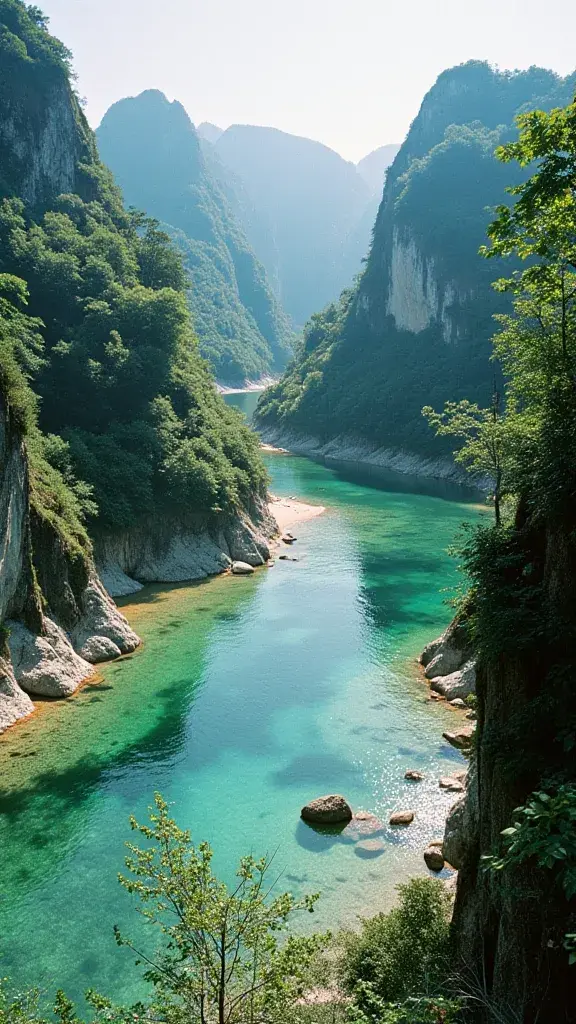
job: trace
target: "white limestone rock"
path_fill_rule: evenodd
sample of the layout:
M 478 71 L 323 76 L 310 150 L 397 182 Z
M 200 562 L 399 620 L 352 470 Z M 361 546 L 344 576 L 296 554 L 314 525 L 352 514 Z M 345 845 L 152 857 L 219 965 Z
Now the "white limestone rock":
M 234 561 L 232 564 L 231 570 L 234 575 L 249 575 L 253 574 L 255 570 L 253 566 L 243 561 Z
M 440 675 L 431 679 L 431 687 L 435 692 L 439 693 L 451 701 L 458 699 L 464 700 L 469 694 L 475 694 L 476 690 L 476 665 L 474 660 L 469 660 L 464 667 L 458 671 L 453 672 L 447 675 Z
M 46 616 L 43 621 L 43 635 L 35 635 L 20 622 L 10 621 L 6 624 L 10 632 L 8 641 L 15 680 L 27 693 L 50 697 L 66 697 L 71 695 L 81 683 L 93 674 L 93 669 L 91 664 L 75 652 L 64 631 Z
M 80 602 L 82 617 L 72 632 L 72 643 L 82 658 L 93 663 L 104 661 L 135 650 L 141 641 L 104 589 L 100 581 L 96 576 L 92 576 L 85 589 Z
M 20 719 L 25 717 L 34 711 L 34 706 L 29 696 L 21 689 L 16 680 L 11 665 L 4 659 L 0 657 L 0 733 Z

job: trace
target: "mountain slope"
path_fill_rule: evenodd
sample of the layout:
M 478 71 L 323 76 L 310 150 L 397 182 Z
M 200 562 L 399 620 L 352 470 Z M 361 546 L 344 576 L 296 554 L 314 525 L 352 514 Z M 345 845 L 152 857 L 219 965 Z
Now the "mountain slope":
M 270 250 L 256 249 L 270 276 L 279 280 L 281 301 L 296 325 L 302 325 L 314 310 L 336 297 L 354 272 L 360 268 L 348 254 L 347 237 L 354 231 L 370 199 L 370 189 L 353 165 L 322 144 L 271 128 L 246 125 L 232 125 L 218 138 L 215 148 L 224 165 L 243 181 L 254 204 L 266 217 L 270 225 L 277 252 L 277 262 Z
M 127 572 L 147 581 L 189 579 L 220 571 L 238 556 L 260 565 L 267 554 L 266 476 L 255 438 L 217 393 L 193 333 L 184 291 L 185 277 L 178 253 L 156 226 L 139 214 L 126 211 L 109 172 L 98 160 L 95 142 L 70 84 L 70 55 L 48 32 L 40 11 L 17 0 L 0 0 L 0 66 L 5 87 L 0 93 L 0 162 L 4 197 L 0 196 L 0 693 L 0 730 L 33 709 L 26 693 L 66 697 L 93 672 L 91 664 L 134 649 L 139 642 L 106 593 L 96 572 L 92 543 L 114 571 L 109 577 L 122 593 L 140 588 Z
M 137 97 L 121 100 L 110 108 L 96 133 L 102 158 L 112 170 L 127 202 L 160 221 L 181 250 L 190 278 L 189 300 L 202 351 L 219 379 L 230 384 L 278 371 L 284 366 L 290 353 L 291 335 L 288 323 L 266 279 L 265 271 L 254 255 L 225 197 L 206 163 L 197 134 L 183 107 L 177 102 L 171 103 L 157 90 L 149 90 Z
M 263 395 L 258 412 L 260 426 L 279 437 L 289 433 L 313 436 L 321 444 L 344 434 L 360 441 L 364 450 L 399 449 L 425 457 L 449 452 L 449 445 L 435 440 L 419 412 L 426 403 L 438 408 L 445 400 L 466 397 L 486 405 L 493 389 L 494 366 L 489 360 L 494 313 L 503 308 L 505 298 L 494 293 L 490 284 L 499 274 L 497 263 L 484 261 L 478 254 L 490 216 L 489 209 L 503 200 L 505 187 L 514 181 L 513 172 L 492 157 L 496 144 L 511 133 L 514 114 L 525 106 L 561 104 L 574 84 L 538 68 L 516 73 L 497 73 L 484 63 L 472 62 L 444 72 L 426 97 L 406 139 L 389 170 L 367 266 L 357 285 L 332 307 L 312 318 L 301 351 L 281 382 Z

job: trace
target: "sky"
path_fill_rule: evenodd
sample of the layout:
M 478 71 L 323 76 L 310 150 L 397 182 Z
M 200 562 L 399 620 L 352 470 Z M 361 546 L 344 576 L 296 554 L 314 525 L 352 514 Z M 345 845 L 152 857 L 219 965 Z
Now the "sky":
M 49 17 L 51 30 L 73 51 L 80 95 L 87 100 L 86 114 L 95 128 L 111 103 L 153 87 L 182 102 L 195 124 L 208 120 L 224 128 L 233 123 L 266 125 L 323 142 L 353 162 L 384 143 L 401 142 L 425 94 L 443 69 L 473 59 L 484 59 L 501 69 L 526 68 L 536 63 L 566 75 L 576 68 L 576 2 L 570 0 L 459 0 L 37 0 Z

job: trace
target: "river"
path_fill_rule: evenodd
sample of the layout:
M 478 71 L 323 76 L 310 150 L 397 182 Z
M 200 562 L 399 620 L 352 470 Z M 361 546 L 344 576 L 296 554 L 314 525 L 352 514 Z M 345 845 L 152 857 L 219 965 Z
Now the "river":
M 139 651 L 103 668 L 99 678 L 70 700 L 43 703 L 38 713 L 0 739 L 1 801 L 0 974 L 9 974 L 18 985 L 38 984 L 50 997 L 58 986 L 76 997 L 89 986 L 126 1001 L 144 992 L 131 952 L 115 948 L 112 924 L 139 938 L 144 928 L 117 882 L 131 811 L 143 819 L 155 789 L 172 801 L 178 822 L 215 846 L 215 868 L 229 880 L 242 853 L 274 853 L 281 887 L 323 894 L 312 924 L 319 928 L 353 924 L 356 916 L 390 904 L 396 883 L 412 874 L 426 872 L 421 855 L 427 840 L 439 837 L 452 796 L 438 789 L 438 777 L 460 764 L 462 757 L 442 740 L 442 731 L 460 718 L 457 711 L 430 701 L 415 664 L 418 652 L 450 619 L 445 592 L 458 578 L 447 551 L 461 523 L 479 514 L 463 491 L 351 466 L 327 466 L 294 456 L 266 455 L 273 492 L 327 505 L 325 515 L 300 525 L 294 550 L 299 562 L 280 562 L 247 578 L 225 577 L 177 588 L 149 587 L 123 608 L 145 643 Z M 352 803 L 387 819 L 391 809 L 414 808 L 415 824 L 401 831 L 387 830 L 383 856 L 364 860 L 353 845 L 314 833 L 299 821 L 300 806 L 309 799 L 329 791 L 344 793 Z M 426 779 L 416 786 L 403 780 L 407 767 L 423 770 Z

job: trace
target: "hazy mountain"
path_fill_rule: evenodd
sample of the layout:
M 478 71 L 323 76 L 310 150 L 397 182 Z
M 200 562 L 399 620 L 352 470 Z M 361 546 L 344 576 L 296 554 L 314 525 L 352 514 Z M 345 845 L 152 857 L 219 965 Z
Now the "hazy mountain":
M 209 142 L 214 144 L 223 133 L 223 129 L 209 122 L 203 122 L 197 126 L 197 132 L 199 136 Z
M 392 163 L 396 156 L 400 148 L 400 144 L 386 144 L 374 150 L 358 162 L 357 169 L 369 186 L 372 192 L 378 193 L 380 199 L 384 185 L 385 172 Z
M 271 277 L 278 279 L 282 303 L 296 324 L 302 324 L 312 312 L 335 298 L 359 266 L 349 253 L 348 240 L 357 227 L 371 198 L 370 188 L 355 166 L 321 143 L 270 128 L 245 125 L 232 125 L 218 138 L 215 148 L 224 165 L 243 181 L 254 206 L 266 217 L 272 234 L 276 254 L 253 243 Z
M 198 135 L 184 108 L 177 102 L 170 103 L 160 91 L 148 90 L 136 97 L 121 100 L 110 108 L 96 133 L 102 158 L 111 168 L 127 202 L 159 220 L 181 248 L 191 280 L 189 299 L 202 352 L 210 362 L 218 378 L 229 384 L 276 371 L 284 365 L 290 352 L 291 334 L 288 322 L 267 280 L 265 270 L 255 255 L 225 196 L 204 156 Z

